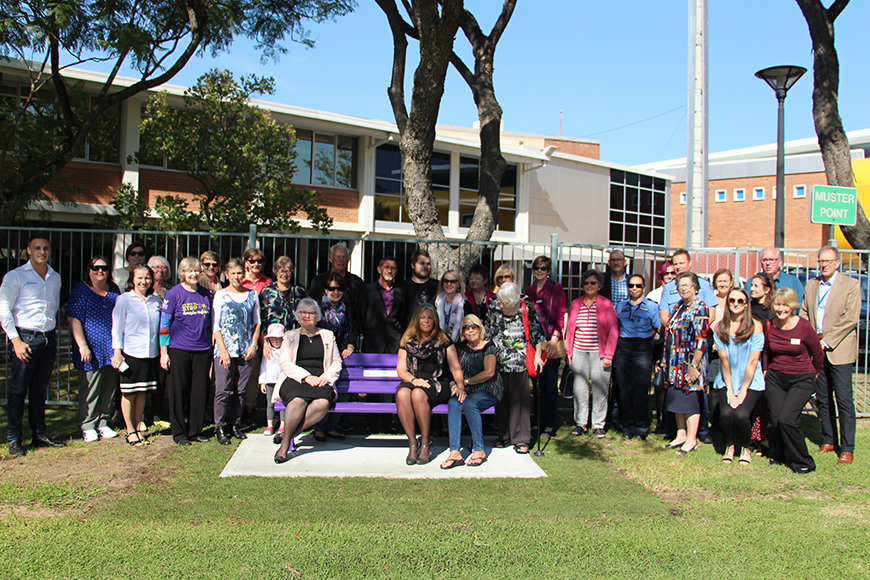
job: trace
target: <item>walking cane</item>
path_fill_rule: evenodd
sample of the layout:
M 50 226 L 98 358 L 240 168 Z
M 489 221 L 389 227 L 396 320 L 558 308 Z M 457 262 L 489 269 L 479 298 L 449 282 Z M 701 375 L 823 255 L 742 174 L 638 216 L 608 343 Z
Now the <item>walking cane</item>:
M 543 457 L 544 453 L 541 449 L 541 409 L 540 386 L 539 381 L 541 374 L 540 372 L 537 376 L 532 378 L 535 392 L 536 406 L 537 430 L 538 428 L 537 443 L 537 449 L 534 453 L 534 457 Z

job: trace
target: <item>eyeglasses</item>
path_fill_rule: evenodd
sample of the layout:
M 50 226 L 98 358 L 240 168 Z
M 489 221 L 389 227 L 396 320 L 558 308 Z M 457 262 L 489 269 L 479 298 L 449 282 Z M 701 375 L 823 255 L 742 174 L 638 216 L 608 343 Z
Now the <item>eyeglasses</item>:
M 201 275 L 203 271 L 199 270 L 190 270 L 185 273 L 189 274 L 193 274 L 197 276 Z
M 94 265 L 90 266 L 90 271 L 95 272 L 103 271 L 104 272 L 108 272 L 109 270 L 109 266 L 107 265 Z
M 598 285 L 598 281 L 596 280 L 588 280 L 582 283 L 583 286 L 592 285 Z
M 680 284 L 678 287 L 678 289 L 693 289 L 696 287 L 692 284 Z
M 249 263 L 262 264 L 264 263 L 264 260 L 261 258 L 257 258 L 259 259 L 251 259 L 245 260 Z
M 730 303 L 728 304 L 739 305 L 745 305 L 747 301 L 743 298 L 729 298 L 728 302 Z
M 664 272 L 663 276 L 675 276 L 677 272 L 673 271 L 669 271 L 671 270 Z
M 780 260 L 777 258 L 764 258 L 760 260 L 763 263 L 774 263 Z
M 474 325 L 465 325 L 461 328 L 466 331 L 473 330 L 477 330 L 479 329 L 478 326 Z
M 627 286 L 629 287 L 627 288 L 643 288 L 644 286 L 644 284 L 643 283 L 637 284 L 630 284 L 630 282 Z
M 545 266 L 535 266 L 534 265 L 533 270 L 538 271 L 549 271 L 549 268 Z
M 819 259 L 821 260 L 817 260 L 818 264 L 822 266 L 829 265 L 837 262 L 839 260 L 823 260 Z
M 331 287 L 326 287 L 326 291 L 333 292 L 342 292 L 343 290 L 342 288 L 334 286 L 329 286 Z
M 134 251 L 130 251 L 127 256 L 137 256 L 141 257 L 146 255 L 144 250 L 135 250 Z
M 219 266 L 219 264 L 218 263 L 208 262 L 203 262 L 202 265 L 206 268 L 215 268 Z
M 448 284 L 458 284 L 459 282 L 459 280 L 455 279 L 443 279 L 442 281 L 445 285 Z
M 312 311 L 302 311 L 298 313 L 298 316 L 315 316 L 316 318 L 316 313 Z
M 499 281 L 507 280 L 508 281 L 512 281 L 512 276 L 508 275 L 506 276 L 500 276 L 496 277 L 496 280 Z

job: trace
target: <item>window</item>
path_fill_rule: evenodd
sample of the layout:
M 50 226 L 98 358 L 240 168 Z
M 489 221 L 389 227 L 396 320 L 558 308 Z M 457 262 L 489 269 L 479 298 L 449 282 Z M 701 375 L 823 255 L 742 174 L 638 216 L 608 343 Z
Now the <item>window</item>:
M 680 203 L 681 205 L 685 205 L 687 202 L 687 196 L 686 192 L 682 192 L 680 195 Z
M 323 134 L 297 128 L 296 133 L 297 139 L 295 163 L 297 170 L 291 182 L 299 184 L 324 185 L 355 190 L 357 186 L 357 139 L 352 137 Z
M 642 246 L 664 246 L 665 242 L 666 222 L 665 218 L 666 180 L 617 170 L 611 170 L 610 199 L 609 242 L 634 244 Z M 685 193 L 680 193 L 680 203 L 685 204 Z
M 478 200 L 479 182 L 479 160 L 474 158 L 460 157 L 460 182 L 459 203 L 460 227 L 470 227 Z M 515 165 L 508 165 L 503 173 L 498 202 L 499 222 L 496 231 L 509 232 L 515 231 L 517 201 L 516 194 L 517 169 Z
M 775 200 L 776 200 L 777 193 L 776 186 L 775 186 L 773 187 L 772 188 L 772 199 Z
M 734 192 L 734 201 L 745 201 L 745 189 L 740 188 L 742 189 L 735 189 Z
M 715 201 L 718 203 L 725 202 L 726 200 L 727 195 L 727 191 L 725 190 L 717 190 L 715 193 Z
M 375 219 L 403 223 L 411 223 L 405 207 L 406 197 L 402 177 L 401 154 L 397 145 L 381 145 L 376 151 L 375 194 Z M 431 180 L 440 222 L 444 226 L 448 226 L 449 197 L 450 155 L 446 153 L 433 152 Z
M 799 199 L 806 197 L 806 185 L 795 185 L 793 188 L 793 198 Z
M 752 199 L 755 201 L 760 200 L 764 200 L 765 194 L 764 188 L 762 187 L 755 187 L 757 188 L 753 188 L 753 190 Z

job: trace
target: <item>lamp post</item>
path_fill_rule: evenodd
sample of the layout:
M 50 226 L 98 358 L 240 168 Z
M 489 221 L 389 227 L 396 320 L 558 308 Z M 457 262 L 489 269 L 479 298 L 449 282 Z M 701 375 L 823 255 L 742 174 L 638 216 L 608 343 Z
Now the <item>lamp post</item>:
M 766 68 L 755 73 L 756 77 L 763 80 L 775 91 L 778 102 L 777 147 L 776 176 L 775 231 L 775 240 L 774 245 L 778 248 L 784 248 L 784 203 L 785 199 L 784 170 L 784 102 L 788 91 L 808 69 L 798 66 L 786 65 Z

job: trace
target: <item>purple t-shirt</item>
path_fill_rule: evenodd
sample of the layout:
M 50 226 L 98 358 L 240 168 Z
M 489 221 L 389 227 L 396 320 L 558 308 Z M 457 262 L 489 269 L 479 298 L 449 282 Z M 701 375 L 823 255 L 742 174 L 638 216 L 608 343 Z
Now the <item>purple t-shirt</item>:
M 211 350 L 212 311 L 209 291 L 198 284 L 195 291 L 191 292 L 185 289 L 182 285 L 178 284 L 170 289 L 166 294 L 162 305 L 160 325 L 160 345 L 176 349 L 190 351 Z

